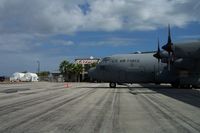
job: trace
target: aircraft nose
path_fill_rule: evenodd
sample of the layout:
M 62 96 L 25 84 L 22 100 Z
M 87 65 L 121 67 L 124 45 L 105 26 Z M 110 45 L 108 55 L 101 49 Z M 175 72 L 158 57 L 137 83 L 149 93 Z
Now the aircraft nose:
M 95 69 L 97 68 L 90 68 L 88 72 L 89 77 L 94 78 L 95 76 Z

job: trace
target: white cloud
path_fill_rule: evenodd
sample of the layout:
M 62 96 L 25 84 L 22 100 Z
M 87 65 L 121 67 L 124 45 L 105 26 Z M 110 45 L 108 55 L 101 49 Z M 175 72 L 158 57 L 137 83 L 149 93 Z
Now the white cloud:
M 26 34 L 2 34 L 0 37 L 0 48 L 1 46 L 0 52 L 21 52 L 25 51 L 30 50 L 33 45 L 32 44 L 31 40 L 35 39 L 33 37 L 33 36 Z
M 76 44 L 72 41 L 68 40 L 50 40 L 45 43 L 48 43 L 50 45 L 55 45 L 66 46 L 70 46 Z
M 192 21 L 200 21 L 200 17 L 199 13 L 200 9 L 200 4 L 198 0 L 175 0 L 171 1 L 167 0 L 155 0 L 151 1 L 141 0 L 88 0 L 87 3 L 89 9 L 86 15 L 82 11 L 88 9 L 81 9 L 79 5 L 83 5 L 85 1 L 77 0 L 55 0 L 8 0 L 0 0 L 0 33 L 40 33 L 44 34 L 59 33 L 71 33 L 79 31 L 92 31 L 96 30 L 111 31 L 126 29 L 124 30 L 149 30 L 158 28 L 169 23 L 175 26 L 181 27 Z
M 200 2 L 197 0 L 155 0 L 151 1 L 143 0 L 76 0 L 7 0 L 0 0 L 0 47 L 1 47 L 0 51 L 19 51 L 29 50 L 33 47 L 32 45 L 38 46 L 45 42 L 49 44 L 66 45 L 64 46 L 74 45 L 74 42 L 70 40 L 62 40 L 52 39 L 51 37 L 58 34 L 73 34 L 80 31 L 115 31 L 124 30 L 128 31 L 137 30 L 152 30 L 166 26 L 169 22 L 172 26 L 183 27 L 191 22 L 200 22 Z
M 90 41 L 82 42 L 79 44 L 86 46 L 96 46 L 94 47 L 99 46 L 106 46 L 108 45 L 116 47 L 119 46 L 123 46 L 121 45 L 125 46 L 136 45 L 138 44 L 138 41 L 141 41 L 139 39 L 129 38 L 113 37 L 109 38 L 106 39 L 106 37 L 104 40 L 96 41 Z

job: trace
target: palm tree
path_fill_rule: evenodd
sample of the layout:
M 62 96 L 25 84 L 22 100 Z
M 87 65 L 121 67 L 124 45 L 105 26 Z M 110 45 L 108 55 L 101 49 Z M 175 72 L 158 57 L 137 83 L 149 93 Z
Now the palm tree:
M 74 76 L 72 76 L 74 73 L 74 64 L 70 63 L 67 68 L 68 70 L 68 74 L 70 82 L 71 81 L 73 81 L 72 77 Z
M 67 76 L 69 73 L 70 63 L 66 60 L 65 60 L 61 62 L 59 68 L 59 70 L 61 73 L 61 75 L 62 73 L 65 79 L 66 82 L 67 80 Z
M 91 67 L 97 67 L 95 66 L 99 63 L 95 62 L 91 64 Z
M 70 80 L 71 80 L 71 75 L 72 75 L 74 74 L 76 79 L 74 80 L 79 82 L 80 80 L 80 74 L 82 73 L 83 69 L 82 65 L 80 64 L 76 64 L 70 63 L 66 60 L 65 60 L 61 62 L 59 68 L 59 70 L 63 75 L 65 79 L 65 81 Z
M 76 81 L 80 82 L 80 74 L 82 73 L 83 69 L 83 68 L 81 64 L 74 64 L 73 69 L 74 75 L 75 73 Z

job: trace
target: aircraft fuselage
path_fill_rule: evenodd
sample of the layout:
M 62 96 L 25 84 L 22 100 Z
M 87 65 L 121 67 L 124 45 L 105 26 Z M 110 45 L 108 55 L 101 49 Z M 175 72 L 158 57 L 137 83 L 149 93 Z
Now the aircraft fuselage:
M 115 55 L 108 57 L 104 58 L 94 69 L 89 72 L 90 77 L 91 77 L 97 80 L 107 82 L 127 83 L 153 83 L 160 82 L 161 79 L 158 79 L 158 76 L 164 68 L 165 64 L 161 63 L 157 63 L 159 62 L 153 57 L 153 53 L 146 53 L 144 54 L 131 54 Z
M 150 53 L 149 53 L 127 54 L 115 55 L 108 57 L 103 58 L 101 62 L 95 67 L 97 68 L 92 68 L 89 72 L 89 76 L 93 79 L 100 81 L 112 83 L 165 83 L 170 83 L 175 86 L 179 85 L 180 83 L 184 85 L 198 85 L 200 82 L 199 74 L 195 70 L 194 72 L 190 72 L 183 70 L 183 71 L 179 69 L 177 71 L 176 67 L 174 67 L 178 65 L 172 65 L 170 71 L 168 70 L 167 65 L 166 63 L 158 62 L 158 60 L 152 56 L 156 53 L 154 52 Z

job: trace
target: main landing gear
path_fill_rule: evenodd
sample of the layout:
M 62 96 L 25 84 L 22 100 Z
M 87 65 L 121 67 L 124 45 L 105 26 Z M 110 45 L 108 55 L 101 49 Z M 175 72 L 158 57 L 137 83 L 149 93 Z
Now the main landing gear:
M 112 82 L 110 82 L 109 85 L 110 88 L 116 88 L 116 83 Z
M 189 84 L 181 85 L 180 83 L 176 82 L 172 83 L 171 82 L 172 87 L 177 88 L 190 89 L 194 88 L 193 87 L 193 86 Z

